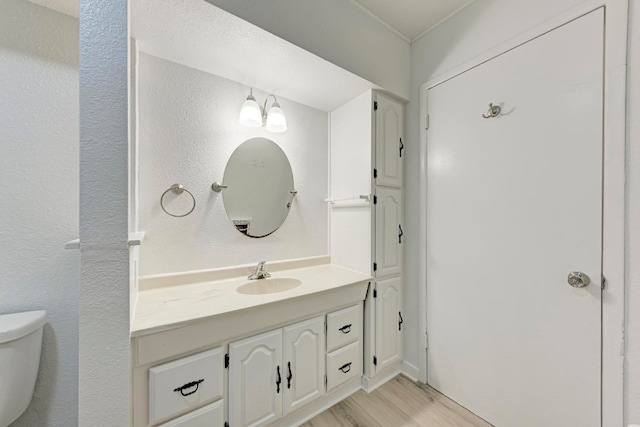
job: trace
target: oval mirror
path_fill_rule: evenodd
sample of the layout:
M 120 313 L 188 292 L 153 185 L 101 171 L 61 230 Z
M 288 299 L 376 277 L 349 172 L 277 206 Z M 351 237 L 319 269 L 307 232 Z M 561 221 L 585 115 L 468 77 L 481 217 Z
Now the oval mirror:
M 228 216 L 237 230 L 250 237 L 258 238 L 267 236 L 275 231 L 281 226 L 288 215 L 293 197 L 295 193 L 292 170 L 288 158 L 282 149 L 275 142 L 266 138 L 259 137 L 245 140 L 232 154 L 225 168 L 223 182 L 227 187 L 223 192 L 224 205 Z

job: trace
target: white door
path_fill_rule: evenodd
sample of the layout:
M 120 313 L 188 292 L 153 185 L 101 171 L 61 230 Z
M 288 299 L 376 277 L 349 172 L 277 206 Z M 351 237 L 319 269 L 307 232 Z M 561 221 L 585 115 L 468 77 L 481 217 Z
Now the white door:
M 380 94 L 375 94 L 375 100 L 377 107 L 375 111 L 375 152 L 376 176 L 375 181 L 376 185 L 398 187 L 402 187 L 404 146 L 403 135 L 404 125 L 403 108 L 402 104 L 392 99 Z
M 385 277 L 393 275 L 400 275 L 402 267 L 402 243 L 404 240 L 404 230 L 401 223 L 402 217 L 402 193 L 400 189 L 391 189 L 377 187 L 375 197 L 375 255 L 376 269 L 375 273 L 376 277 Z
M 602 185 L 603 12 L 602 8 L 531 41 L 427 91 L 430 126 L 427 132 L 428 157 L 427 272 L 428 383 L 496 426 L 592 427 L 600 425 Z M 591 284 L 581 289 L 568 285 L 568 273 L 582 270 L 591 280 Z M 489 102 L 502 107 L 498 117 L 485 118 Z
M 316 399 L 325 393 L 324 377 L 325 373 L 325 335 L 324 316 L 315 318 L 295 324 L 284 328 L 284 361 L 283 365 L 284 405 L 283 410 L 285 416 L 300 407 Z
M 402 331 L 403 327 L 402 308 L 402 300 L 401 277 L 395 277 L 385 280 L 381 280 L 376 283 L 375 297 L 376 313 L 376 341 L 375 348 L 376 364 L 375 368 L 377 372 L 401 360 L 402 356 Z
M 229 344 L 229 419 L 230 425 L 238 427 L 254 427 L 266 425 L 282 416 L 283 373 L 281 364 L 282 356 L 282 329 L 273 331 Z

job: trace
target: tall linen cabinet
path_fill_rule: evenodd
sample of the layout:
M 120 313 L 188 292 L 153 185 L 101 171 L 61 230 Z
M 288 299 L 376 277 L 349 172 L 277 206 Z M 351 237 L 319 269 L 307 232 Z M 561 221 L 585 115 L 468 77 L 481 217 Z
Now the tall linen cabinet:
M 330 221 L 330 246 L 332 263 L 370 275 L 375 279 L 367 294 L 364 313 L 364 372 L 363 387 L 372 389 L 399 373 L 402 360 L 402 338 L 404 327 L 402 313 L 402 264 L 404 233 L 403 224 L 403 162 L 406 152 L 404 145 L 404 104 L 379 92 L 369 91 L 330 113 L 330 195 L 329 201 Z

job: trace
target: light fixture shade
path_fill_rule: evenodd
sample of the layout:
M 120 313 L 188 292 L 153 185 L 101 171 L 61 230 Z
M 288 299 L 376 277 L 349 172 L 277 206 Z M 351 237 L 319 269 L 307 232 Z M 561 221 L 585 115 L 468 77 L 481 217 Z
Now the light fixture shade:
M 239 123 L 244 126 L 249 127 L 258 127 L 262 126 L 262 114 L 259 106 L 255 99 L 252 95 L 249 95 L 242 105 L 239 116 Z
M 287 129 L 287 125 L 286 118 L 282 110 L 277 102 L 274 102 L 273 106 L 269 109 L 266 121 L 266 129 L 271 132 L 278 133 L 285 132 Z

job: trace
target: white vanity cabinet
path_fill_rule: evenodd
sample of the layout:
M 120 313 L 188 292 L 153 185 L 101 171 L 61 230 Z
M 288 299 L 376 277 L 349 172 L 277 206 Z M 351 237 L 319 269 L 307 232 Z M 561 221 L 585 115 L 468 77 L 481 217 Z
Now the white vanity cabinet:
M 258 426 L 287 427 L 301 423 L 360 389 L 362 374 L 362 331 L 363 303 L 373 284 L 370 276 L 328 264 L 285 270 L 288 277 L 296 278 L 303 283 L 283 299 L 283 293 L 258 297 L 241 295 L 236 289 L 246 284 L 246 276 L 210 282 L 199 272 L 195 273 L 194 285 L 164 286 L 140 296 L 136 307 L 140 310 L 132 337 L 132 427 L 223 427 Z M 145 315 L 158 307 L 162 308 L 155 315 L 153 324 Z M 202 298 L 218 291 L 218 298 Z M 182 283 L 186 278 L 178 275 L 174 280 Z M 190 317 L 196 311 L 200 317 Z M 266 298 L 278 299 L 267 303 Z M 152 328 L 139 327 L 144 323 Z M 165 322 L 169 317 L 174 323 Z
M 223 381 L 224 371 L 223 352 L 221 346 L 217 348 L 186 357 L 167 363 L 149 369 L 149 424 L 155 424 L 162 420 L 199 407 L 208 402 L 217 401 L 217 405 L 211 405 L 202 411 L 190 414 L 189 423 L 184 420 L 177 420 L 162 426 L 186 426 L 194 423 L 193 419 L 222 420 L 224 414 L 218 409 L 223 407 Z M 223 426 L 223 422 L 210 424 L 215 425 Z
M 376 203 L 374 204 L 375 216 L 375 269 L 374 273 L 377 278 L 381 277 L 400 276 L 402 269 L 402 242 L 404 238 L 404 230 L 402 226 L 402 193 L 400 189 L 392 188 L 376 187 Z
M 189 413 L 183 416 L 163 424 L 157 427 L 201 427 L 205 426 L 210 427 L 225 427 L 224 416 L 224 401 L 221 400 Z
M 331 203 L 330 247 L 332 263 L 374 276 L 376 281 L 365 302 L 364 317 L 364 388 L 370 389 L 399 373 L 402 359 L 402 341 L 403 323 L 398 323 L 402 315 L 402 288 L 403 248 L 406 231 L 403 224 L 403 165 L 407 150 L 404 134 L 404 103 L 372 90 L 351 101 L 331 113 L 330 170 L 330 197 L 336 201 Z M 361 195 L 370 195 L 370 202 L 363 202 Z
M 391 278 L 378 280 L 374 292 L 376 293 L 375 304 L 376 319 L 375 366 L 378 370 L 382 370 L 401 361 L 402 357 L 402 331 L 404 320 L 402 317 L 402 289 L 400 276 Z
M 265 425 L 322 396 L 325 392 L 324 378 L 325 374 L 325 330 L 324 315 L 289 326 L 229 344 L 229 386 L 230 404 L 229 409 L 230 425 L 241 427 L 255 427 Z
M 324 316 L 322 316 L 290 326 L 284 328 L 283 342 L 284 346 L 283 362 L 284 376 L 283 412 L 284 416 L 325 394 L 324 382 L 325 372 L 325 329 Z
M 282 382 L 282 330 L 279 329 L 229 344 L 229 389 L 230 403 L 229 407 L 230 425 L 237 426 L 255 427 L 265 425 L 282 416 L 282 395 L 283 391 Z
M 362 341 L 363 304 L 359 304 L 327 314 L 327 390 L 329 391 L 356 377 L 360 378 L 363 372 L 362 367 L 363 350 Z
M 374 94 L 375 130 L 375 164 L 376 172 L 374 177 L 376 185 L 401 188 L 403 180 L 404 130 L 404 108 L 402 104 L 384 95 L 378 93 Z

